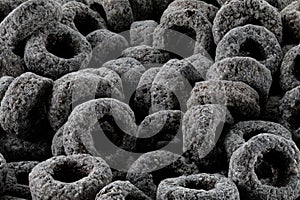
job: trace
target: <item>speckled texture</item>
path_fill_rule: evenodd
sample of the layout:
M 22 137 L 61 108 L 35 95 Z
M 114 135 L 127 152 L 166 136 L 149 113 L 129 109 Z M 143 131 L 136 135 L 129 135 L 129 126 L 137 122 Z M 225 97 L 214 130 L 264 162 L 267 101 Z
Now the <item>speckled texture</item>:
M 128 181 L 116 181 L 114 182 L 113 182 L 104 187 L 97 195 L 95 200 L 112 200 L 129 199 L 152 200 L 140 190 Z
M 7 166 L 6 161 L 3 156 L 4 155 L 0 154 L 0 195 L 2 195 L 4 191 L 5 187 L 5 183 L 7 172 Z
M 132 10 L 133 16 L 134 21 L 137 21 L 151 18 L 153 13 L 153 1 L 151 0 L 129 0 L 130 5 Z
M 63 144 L 63 136 L 64 126 L 60 126 L 62 127 L 57 131 L 53 137 L 52 141 L 51 150 L 53 156 L 55 156 L 66 155 Z
M 96 12 L 91 9 L 86 5 L 82 3 L 74 1 L 72 1 L 67 3 L 62 6 L 62 10 L 63 14 L 62 18 L 61 23 L 67 25 L 75 30 L 79 31 L 81 34 L 85 36 L 94 31 L 99 29 L 103 29 L 106 28 L 106 23 L 99 13 Z
M 267 2 L 271 5 L 279 10 L 282 10 L 283 9 L 292 2 L 295 0 L 266 0 L 266 2 Z M 221 4 L 219 5 L 223 5 L 227 2 L 231 1 L 232 0 L 216 0 Z
M 33 137 L 32 133 L 34 133 L 39 130 L 41 125 L 46 118 L 45 101 L 51 90 L 53 82 L 49 79 L 36 75 L 32 73 L 28 72 L 14 79 L 8 88 L 3 99 L 1 103 L 0 110 L 0 122 L 3 129 L 8 132 L 14 134 L 18 135 L 19 137 L 28 138 Z
M 230 180 L 224 176 L 217 174 L 212 174 L 200 173 L 202 174 L 197 174 L 186 176 L 182 176 L 175 178 L 171 178 L 163 180 L 158 187 L 157 200 L 177 200 L 192 199 L 221 200 L 239 200 L 239 193 L 237 188 L 235 184 Z
M 155 21 L 159 22 L 160 19 L 164 11 L 168 6 L 170 3 L 174 1 L 175 0 L 152 0 L 153 4 L 153 17 Z
M 245 119 L 257 118 L 260 112 L 259 100 L 259 96 L 257 92 L 249 86 L 242 82 L 236 82 L 220 80 L 211 80 L 202 82 L 197 82 L 191 93 L 191 97 L 189 99 L 187 103 L 187 107 L 190 108 L 197 105 L 212 104 L 217 104 L 226 105 L 234 118 L 234 119 L 239 121 Z
M 0 28 L 0 40 L 1 56 L 0 63 L 1 69 L 0 74 L 3 75 L 16 76 L 20 75 L 25 72 L 25 66 L 23 58 L 24 50 L 19 46 L 23 43 L 36 31 L 43 28 L 49 24 L 56 22 L 60 20 L 62 15 L 62 10 L 59 4 L 54 1 L 50 0 L 34 0 L 26 2 L 12 11 L 1 23 Z
M 86 67 L 92 55 L 92 50 L 90 45 L 86 39 L 80 33 L 65 25 L 58 23 L 49 29 L 35 33 L 29 40 L 26 45 L 24 59 L 27 66 L 29 70 L 37 74 L 54 79 L 57 79 L 62 76 L 66 74 Z
M 285 92 L 286 92 L 300 85 L 300 73 L 298 67 L 299 69 L 300 59 L 300 45 L 297 45 L 288 51 L 285 55 L 282 62 L 280 70 L 280 81 L 281 89 Z
M 300 40 L 300 15 L 299 11 L 300 7 L 300 2 L 298 1 L 293 1 L 293 2 L 290 0 L 292 2 L 281 11 L 281 15 L 284 29 L 285 32 L 287 32 L 287 36 L 293 38 L 288 38 L 289 40 L 293 39 L 297 42 L 299 42 Z
M 210 57 L 209 55 L 197 54 L 194 55 L 185 59 L 185 61 L 189 62 L 197 71 L 201 76 L 201 79 L 204 80 L 206 79 L 206 76 L 207 72 L 209 69 L 214 63 L 214 62 Z
M 238 81 L 243 82 L 250 86 L 257 91 L 260 97 L 260 104 L 263 108 L 266 104 L 268 99 L 269 93 L 272 83 L 272 76 L 270 70 L 265 67 L 265 66 L 254 59 L 249 57 L 234 57 L 232 58 L 226 58 L 218 62 L 214 63 L 208 71 L 207 73 L 206 80 L 221 80 Z
M 282 40 L 282 23 L 280 14 L 277 9 L 272 6 L 265 1 L 261 0 L 231 0 L 230 2 L 221 7 L 216 16 L 214 20 L 212 31 L 213 33 L 215 43 L 218 44 L 227 32 L 236 27 L 241 26 L 248 24 L 254 24 L 261 25 L 273 32 L 280 44 Z
M 152 46 L 153 40 L 153 33 L 155 29 L 158 25 L 158 23 L 152 20 L 146 20 L 142 21 L 136 21 L 131 24 L 130 31 L 130 42 L 132 46 L 145 45 Z
M 166 151 L 160 150 L 158 151 L 149 152 L 144 154 L 135 161 L 129 170 L 127 174 L 127 180 L 128 180 L 142 191 L 147 195 L 152 198 L 154 198 L 156 194 L 157 187 L 160 181 L 161 181 L 165 178 L 171 178 L 175 176 L 186 175 L 197 173 L 198 171 L 197 167 L 193 164 L 187 163 L 182 156 Z
M 235 28 L 229 31 L 222 39 L 217 45 L 216 54 L 216 61 L 219 61 L 223 59 L 228 57 L 243 56 L 251 57 L 257 60 L 262 64 L 266 66 L 272 73 L 272 74 L 276 73 L 279 69 L 282 58 L 282 51 L 280 46 L 274 34 L 263 27 L 254 25 L 246 25 L 244 26 Z
M 255 136 L 262 133 L 267 133 L 276 135 L 284 137 L 287 139 L 291 140 L 292 136 L 291 132 L 281 125 L 273 122 L 265 121 L 243 121 L 236 124 L 232 127 L 231 127 L 226 135 L 224 142 L 225 148 L 227 155 L 229 161 L 233 153 L 250 139 Z
M 105 161 L 99 157 L 93 157 L 89 155 L 74 155 L 70 156 L 58 156 L 47 160 L 37 165 L 29 175 L 29 182 L 30 190 L 32 194 L 33 200 L 44 199 L 42 200 L 55 199 L 72 199 L 77 200 L 82 199 L 92 199 L 96 197 L 97 192 L 107 184 L 111 182 L 112 176 L 111 170 Z M 62 177 L 67 174 L 71 177 Z
M 233 154 L 230 161 L 230 165 L 228 177 L 236 183 L 239 189 L 242 200 L 246 195 L 248 200 L 263 200 L 267 199 L 286 200 L 292 200 L 297 198 L 300 193 L 300 181 L 299 177 L 300 153 L 294 142 L 293 142 L 282 137 L 269 134 L 262 134 L 252 138 L 244 145 L 236 151 Z
M 13 82 L 14 78 L 10 76 L 2 76 L 0 79 L 0 102 L 1 102 L 10 84 Z

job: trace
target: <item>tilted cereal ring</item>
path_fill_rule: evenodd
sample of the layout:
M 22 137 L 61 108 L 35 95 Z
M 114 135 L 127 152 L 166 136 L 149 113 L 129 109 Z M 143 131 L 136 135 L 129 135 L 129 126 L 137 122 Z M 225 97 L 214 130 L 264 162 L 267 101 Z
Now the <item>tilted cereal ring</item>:
M 215 17 L 212 30 L 214 38 L 215 43 L 218 44 L 228 31 L 236 27 L 241 26 L 248 24 L 251 24 L 263 26 L 269 30 L 269 31 L 273 32 L 277 39 L 280 44 L 282 40 L 282 23 L 280 13 L 275 8 L 265 1 L 259 0 L 231 0 L 220 9 Z
M 47 25 L 56 22 L 60 20 L 62 15 L 62 10 L 59 4 L 54 1 L 50 0 L 30 0 L 32 1 L 27 1 L 20 6 L 15 9 L 1 22 L 0 29 L 0 35 L 1 57 L 0 62 L 1 70 L 0 74 L 5 75 L 13 76 L 15 77 L 20 75 L 25 72 L 25 66 L 23 58 L 24 52 L 24 47 L 29 36 L 30 36 L 36 31 L 43 28 Z
M 30 72 L 26 72 L 28 73 L 23 74 L 15 79 L 13 81 L 8 88 L 3 99 L 1 103 L 0 110 L 0 121 L 2 128 L 6 131 L 10 133 L 15 134 L 23 138 L 28 138 L 33 137 L 32 133 L 37 134 L 35 132 L 41 129 L 41 125 L 46 119 L 45 104 L 45 100 L 49 94 L 51 90 L 53 84 L 52 80 L 34 74 Z
M 272 84 L 272 76 L 270 70 L 260 63 L 254 59 L 249 57 L 233 57 L 231 58 L 226 58 L 213 64 L 207 73 L 206 80 L 220 80 L 239 81 L 245 83 L 257 91 L 260 97 L 261 106 L 265 106 L 267 102 L 269 94 L 270 89 Z
M 198 172 L 196 165 L 185 162 L 184 158 L 182 156 L 166 151 L 161 150 L 157 151 L 154 151 L 141 155 L 132 165 L 127 174 L 127 180 L 128 180 L 142 191 L 151 198 L 155 199 L 157 187 L 160 182 L 166 178 L 170 178 L 175 177 L 182 175 L 188 175 L 193 174 Z
M 224 176 L 217 174 L 208 174 L 202 173 L 200 174 L 195 174 L 187 176 L 182 176 L 175 178 L 169 178 L 164 180 L 159 184 L 157 192 L 157 200 L 173 200 L 196 199 L 219 200 L 239 200 L 239 193 L 237 188 L 235 184 L 229 179 Z
M 116 181 L 109 184 L 103 188 L 101 190 L 97 195 L 95 200 L 111 200 L 130 199 L 150 200 L 152 200 L 147 196 L 140 190 L 128 181 Z
M 67 3 L 62 6 L 63 16 L 61 22 L 66 25 L 67 25 L 75 30 L 79 31 L 81 34 L 85 36 L 94 31 L 99 29 L 106 28 L 106 24 L 104 20 L 99 13 L 96 12 L 91 9 L 86 5 L 82 3 L 74 1 L 72 1 Z
M 29 175 L 29 184 L 33 199 L 39 200 L 40 199 L 46 200 L 51 199 L 95 199 L 97 192 L 106 185 L 111 182 L 112 178 L 111 170 L 105 161 L 99 157 L 94 157 L 89 155 L 79 154 L 80 155 L 64 156 L 60 156 L 54 157 L 43 162 L 34 167 L 32 171 Z
M 0 154 L 0 195 L 2 195 L 4 191 L 5 187 L 5 183 L 7 171 L 7 166 L 6 161 L 1 153 Z
M 255 136 L 261 133 L 267 133 L 276 135 L 284 137 L 287 139 L 292 139 L 292 134 L 284 127 L 279 124 L 273 122 L 263 121 L 243 121 L 236 124 L 232 127 L 229 130 L 225 137 L 224 144 L 228 159 L 229 160 L 233 153 L 240 147 L 250 139 Z
M 209 59 L 206 55 L 200 54 L 196 54 L 184 59 L 186 61 L 190 63 L 197 71 L 200 75 L 202 80 L 205 80 L 206 78 L 207 71 L 208 71 L 210 67 L 214 64 L 214 62 L 210 57 Z
M 252 25 L 246 25 L 244 26 L 235 28 L 229 31 L 222 39 L 217 45 L 216 54 L 216 61 L 219 61 L 225 58 L 230 57 L 240 56 L 247 57 L 251 57 L 255 59 L 265 66 L 274 74 L 278 71 L 282 58 L 282 52 L 281 47 L 276 38 L 274 34 L 265 28 L 260 26 Z
M 229 171 L 228 177 L 236 183 L 240 192 L 241 198 L 261 200 L 270 199 L 278 200 L 279 199 L 290 200 L 297 199 L 300 194 L 300 176 L 299 172 L 300 160 L 300 154 L 298 149 L 294 142 L 286 139 L 282 137 L 270 134 L 261 134 L 252 138 L 237 150 L 233 154 L 230 160 Z
M 153 33 L 155 29 L 158 25 L 158 23 L 152 20 L 146 20 L 144 21 L 137 21 L 132 23 L 130 29 L 130 42 L 132 46 L 146 45 L 151 46 L 152 46 L 153 42 Z
M 188 109 L 195 105 L 214 104 L 219 104 L 227 106 L 234 119 L 239 121 L 245 119 L 254 118 L 259 116 L 260 112 L 259 99 L 259 95 L 254 89 L 242 82 L 236 82 L 220 80 L 218 81 L 212 80 L 201 82 L 196 83 L 196 84 L 192 91 L 191 96 L 187 103 Z
M 37 74 L 54 79 L 57 79 L 62 76 L 66 74 L 86 67 L 92 55 L 92 50 L 90 45 L 86 39 L 80 33 L 65 25 L 58 23 L 52 27 L 36 33 L 29 40 L 26 45 L 24 59 L 27 66 L 29 70 Z
M 284 33 L 286 33 L 287 39 L 288 40 L 296 40 L 298 43 L 300 40 L 300 13 L 299 15 L 300 2 L 298 1 L 294 1 L 291 3 L 282 10 L 281 12 L 282 22 L 283 20 Z

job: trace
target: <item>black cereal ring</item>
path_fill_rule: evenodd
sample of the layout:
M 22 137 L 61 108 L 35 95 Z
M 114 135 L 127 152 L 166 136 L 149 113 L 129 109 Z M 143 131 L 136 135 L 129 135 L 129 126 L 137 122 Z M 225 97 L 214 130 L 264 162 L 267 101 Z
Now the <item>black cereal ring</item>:
M 233 153 L 240 147 L 250 139 L 255 136 L 262 133 L 267 133 L 276 135 L 281 136 L 287 139 L 292 139 L 292 135 L 291 132 L 281 125 L 273 122 L 263 121 L 243 121 L 238 123 L 231 127 L 225 137 L 224 144 L 228 159 L 229 160 Z
M 299 172 L 300 162 L 300 154 L 298 149 L 294 142 L 283 137 L 270 134 L 261 134 L 252 138 L 246 143 L 234 152 L 230 160 L 228 177 L 236 183 L 240 191 L 241 199 L 251 199 L 259 200 L 272 199 L 292 200 L 297 198 L 300 194 L 300 176 Z
M 210 58 L 208 57 L 211 57 L 206 55 L 200 54 L 196 54 L 184 59 L 186 60 L 185 61 L 189 62 L 197 71 L 201 76 L 201 79 L 204 80 L 206 79 L 206 76 L 207 72 L 209 69 L 214 63 L 214 61 Z
M 261 106 L 264 107 L 267 102 L 269 94 L 270 89 L 272 84 L 272 75 L 269 69 L 268 70 L 265 66 L 254 59 L 249 57 L 233 57 L 231 58 L 226 58 L 213 64 L 207 73 L 206 80 L 220 80 L 239 81 L 245 83 L 251 87 L 256 90 L 260 97 Z
M 295 0 L 266 0 L 266 2 L 267 2 L 271 5 L 279 10 L 279 11 L 283 9 L 287 6 L 292 2 Z M 219 5 L 224 5 L 225 3 L 231 1 L 229 0 L 216 0 L 221 4 Z
M 26 65 L 30 71 L 40 75 L 54 79 L 56 79 L 68 73 L 82 69 L 86 67 L 92 55 L 92 50 L 90 45 L 86 39 L 80 33 L 65 25 L 58 23 L 52 27 L 36 33 L 30 38 L 26 45 L 24 58 Z
M 164 18 L 164 15 L 170 12 L 182 9 L 196 9 L 200 10 L 205 17 L 212 23 L 218 10 L 218 8 L 212 5 L 202 1 L 194 0 L 175 0 L 177 1 L 173 1 L 164 12 L 161 18 Z
M 151 18 L 153 13 L 153 4 L 152 0 L 129 0 L 130 5 L 132 10 L 134 22 L 135 21 L 143 20 Z
M 161 19 L 160 24 L 156 28 L 153 34 L 153 46 L 157 48 L 162 49 L 173 52 L 184 57 L 199 53 L 200 50 L 204 49 L 207 51 L 211 51 L 213 40 L 212 42 L 211 24 L 206 17 L 203 16 L 201 11 L 197 9 L 182 9 L 178 10 L 165 11 L 166 12 Z M 179 45 L 181 49 L 178 49 Z M 182 44 L 180 43 L 182 40 Z
M 70 73 L 56 80 L 53 85 L 52 94 L 49 101 L 48 118 L 52 127 L 55 132 L 67 121 L 68 117 L 73 109 L 78 105 L 91 99 L 100 98 L 110 97 L 115 98 L 122 99 L 122 92 L 117 89 L 110 81 L 98 75 L 81 71 Z
M 122 57 L 129 57 L 133 58 L 137 60 L 147 69 L 154 67 L 160 67 L 171 59 L 176 58 L 180 59 L 177 55 L 170 52 L 155 48 L 150 46 L 144 45 L 139 45 L 141 46 L 130 47 L 126 49 L 122 52 Z
M 201 81 L 201 75 L 197 71 L 191 64 L 184 60 L 172 59 L 162 66 L 160 71 L 157 74 L 155 78 L 152 83 L 152 86 L 150 90 L 151 94 L 151 108 L 154 113 L 161 110 L 186 110 L 186 102 L 190 96 L 190 92 L 196 82 Z
M 292 1 L 294 2 L 289 1 L 292 2 L 281 11 L 281 15 L 284 29 L 284 33 L 286 33 L 286 37 L 292 37 L 287 39 L 291 40 L 296 40 L 298 43 L 300 40 L 300 16 L 299 12 L 300 6 L 300 2 L 298 1 Z
M 282 58 L 282 52 L 281 47 L 276 38 L 275 35 L 264 27 L 249 24 L 244 26 L 235 28 L 229 31 L 222 39 L 217 45 L 216 54 L 216 61 L 219 61 L 225 58 L 230 57 L 240 56 L 247 57 L 251 57 L 255 59 L 265 66 L 274 74 L 279 70 L 280 65 Z
M 143 21 L 137 21 L 132 23 L 130 29 L 130 42 L 132 46 L 146 45 L 151 46 L 152 46 L 153 42 L 153 33 L 155 29 L 158 25 L 158 23 L 152 20 L 145 20 Z
M 103 98 L 101 99 L 91 100 L 75 107 L 75 108 L 70 115 L 67 122 L 66 122 L 63 134 L 63 144 L 67 155 L 82 153 L 88 153 L 92 155 L 99 155 L 104 156 L 102 152 L 97 145 L 97 141 L 93 141 L 92 133 L 101 134 L 107 137 L 108 142 L 112 143 L 119 148 L 130 151 L 134 146 L 137 127 L 135 123 L 134 114 L 128 105 L 115 99 L 107 98 Z M 99 125 L 101 130 L 95 128 Z M 102 151 L 109 150 L 107 148 Z
M 150 200 L 152 200 L 135 186 L 128 181 L 115 181 L 102 188 L 100 191 L 97 195 L 95 200 L 111 200 L 130 199 Z
M 214 20 L 212 31 L 213 33 L 215 43 L 218 44 L 228 31 L 236 27 L 241 26 L 248 24 L 253 24 L 263 26 L 267 29 L 271 31 L 276 37 L 280 44 L 282 40 L 282 23 L 280 14 L 278 10 L 265 1 L 261 0 L 232 0 L 225 4 L 224 4 L 218 12 Z
M 219 174 L 210 174 L 202 173 L 200 174 L 195 174 L 187 176 L 182 176 L 175 178 L 169 178 L 164 180 L 159 184 L 157 192 L 157 200 L 176 200 L 195 199 L 218 200 L 239 200 L 239 192 L 235 184 L 229 179 Z
M 27 138 L 32 138 L 33 136 L 31 134 L 40 129 L 40 125 L 46 120 L 45 100 L 49 94 L 52 88 L 53 83 L 51 79 L 45 78 L 34 74 L 30 72 L 28 72 L 16 78 L 13 81 L 8 88 L 3 99 L 1 103 L 0 110 L 0 122 L 3 129 L 8 132 L 14 134 L 18 135 L 18 137 Z M 41 137 L 40 132 L 38 137 Z
M 281 89 L 285 92 L 286 92 L 300 85 L 300 72 L 298 68 L 298 66 L 300 63 L 300 45 L 297 45 L 288 51 L 285 55 L 282 62 L 280 70 L 280 81 Z
M 129 46 L 128 42 L 124 36 L 117 34 L 105 29 L 101 29 L 93 32 L 86 36 L 87 39 L 91 45 L 93 50 L 92 57 L 88 66 L 88 67 L 93 68 L 99 68 L 103 65 L 102 64 L 109 60 L 116 59 L 121 56 L 121 52 Z
M 0 79 L 0 102 L 1 102 L 10 84 L 13 82 L 14 78 L 10 76 L 2 76 Z
M 255 118 L 259 116 L 260 112 L 259 99 L 259 95 L 254 89 L 242 82 L 236 82 L 220 80 L 211 80 L 202 82 L 197 82 L 191 93 L 191 96 L 187 103 L 188 110 L 192 106 L 208 104 L 219 104 L 227 106 L 234 119 L 240 121 L 244 119 Z
M 151 198 L 155 199 L 157 187 L 161 181 L 167 178 L 171 178 L 176 177 L 182 175 L 188 175 L 198 173 L 198 170 L 195 164 L 191 164 L 186 162 L 182 156 L 167 151 L 160 150 L 154 151 L 146 153 L 140 156 L 132 165 L 127 174 L 126 179 L 130 181 L 134 185 L 142 191 Z
M 127 57 L 123 58 L 121 58 L 114 60 L 108 61 L 101 66 L 110 69 L 114 71 L 121 77 L 123 86 L 123 90 L 125 95 L 127 99 L 129 99 L 137 87 L 137 86 L 142 75 L 146 70 L 145 68 L 140 62 L 133 58 Z
M 62 23 L 78 31 L 83 35 L 85 36 L 94 31 L 99 29 L 103 29 L 106 28 L 106 23 L 99 13 L 96 12 L 91 9 L 86 5 L 82 3 L 74 1 L 72 1 L 67 3 L 62 6 L 63 16 L 61 22 Z
M 99 190 L 112 181 L 112 174 L 110 169 L 106 162 L 101 157 L 94 157 L 89 155 L 79 154 L 80 155 L 64 156 L 58 156 L 47 160 L 37 165 L 29 175 L 29 184 L 33 199 L 41 199 L 45 200 L 52 199 L 95 199 L 96 195 L 99 191 Z
M 1 153 L 0 154 L 0 197 L 3 193 L 5 188 L 5 183 L 7 172 L 7 166 L 6 161 Z
M 62 126 L 55 134 L 52 141 L 51 148 L 52 155 L 55 156 L 66 155 L 63 144 L 63 136 L 64 126 Z
M 47 25 L 56 22 L 60 20 L 62 15 L 62 10 L 59 4 L 54 1 L 42 0 L 34 0 L 30 1 L 26 1 L 15 9 L 1 22 L 0 31 L 0 35 L 1 57 L 0 62 L 1 70 L 0 74 L 3 76 L 4 75 L 14 76 L 15 77 L 20 75 L 26 71 L 26 69 L 23 58 L 24 56 L 24 47 L 29 37 L 36 31 L 43 28 Z

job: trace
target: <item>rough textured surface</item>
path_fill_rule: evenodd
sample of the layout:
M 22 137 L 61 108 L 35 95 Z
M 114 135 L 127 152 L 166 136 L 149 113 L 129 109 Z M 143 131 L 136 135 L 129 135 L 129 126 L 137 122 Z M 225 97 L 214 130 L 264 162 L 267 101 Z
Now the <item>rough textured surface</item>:
M 210 174 L 200 173 L 202 174 L 197 174 L 186 176 L 182 176 L 175 178 L 171 178 L 163 180 L 159 185 L 157 195 L 157 200 L 171 200 L 196 199 L 219 200 L 239 200 L 239 194 L 238 190 L 236 186 L 232 181 L 225 177 L 221 175 L 217 174 Z
M 63 136 L 64 126 L 61 126 L 61 127 L 55 134 L 52 140 L 51 149 L 52 155 L 55 156 L 66 155 L 63 144 Z
M 201 76 L 202 80 L 205 80 L 207 72 L 214 63 L 214 62 L 210 57 L 209 55 L 204 55 L 200 53 L 201 54 L 196 54 L 187 58 L 185 58 L 185 61 L 189 62 L 197 71 Z
M 298 1 L 293 1 L 281 11 L 281 15 L 283 23 L 284 31 L 284 32 L 288 38 L 286 38 L 286 40 L 299 42 L 300 40 L 300 16 L 299 12 L 300 6 L 300 2 Z
M 280 45 L 277 40 L 274 34 L 263 27 L 254 25 L 247 25 L 235 28 L 229 31 L 222 39 L 217 45 L 216 54 L 216 62 L 228 57 L 243 56 L 252 57 L 268 68 L 272 73 L 272 74 L 276 73 L 279 69 L 282 58 L 282 51 Z
M 214 20 L 212 31 L 213 33 L 215 43 L 218 44 L 227 32 L 236 27 L 245 25 L 246 24 L 254 24 L 263 26 L 272 32 L 273 32 L 280 44 L 282 40 L 282 23 L 280 14 L 277 9 L 272 6 L 265 1 L 259 0 L 232 0 L 220 8 Z
M 230 165 L 228 177 L 236 183 L 239 189 L 242 198 L 252 199 L 263 200 L 267 199 L 288 200 L 296 199 L 300 193 L 299 175 L 300 155 L 299 151 L 294 142 L 293 142 L 282 137 L 269 134 L 261 134 L 251 139 L 244 145 L 236 151 L 233 154 L 230 160 Z
M 271 5 L 278 9 L 278 10 L 282 10 L 283 9 L 292 2 L 294 1 L 292 0 L 266 0 L 266 2 L 267 2 Z M 219 5 L 223 5 L 227 2 L 231 1 L 232 0 L 216 0 L 221 4 Z
M 84 199 L 92 199 L 96 197 L 97 192 L 107 184 L 111 182 L 112 176 L 111 170 L 104 160 L 99 157 L 94 157 L 82 154 L 83 155 L 61 156 L 54 157 L 37 165 L 29 175 L 29 184 L 33 199 L 41 199 L 45 200 L 52 199 Z
M 4 191 L 5 187 L 5 183 L 7 172 L 7 166 L 6 161 L 3 156 L 4 155 L 0 154 L 0 195 L 2 195 Z
M 153 32 L 158 25 L 158 23 L 152 20 L 145 20 L 143 21 L 136 21 L 131 24 L 130 31 L 130 42 L 132 46 L 145 45 L 152 46 L 153 40 Z
M 2 101 L 3 97 L 4 97 L 7 90 L 10 84 L 13 82 L 14 78 L 10 76 L 2 76 L 0 79 L 0 101 Z

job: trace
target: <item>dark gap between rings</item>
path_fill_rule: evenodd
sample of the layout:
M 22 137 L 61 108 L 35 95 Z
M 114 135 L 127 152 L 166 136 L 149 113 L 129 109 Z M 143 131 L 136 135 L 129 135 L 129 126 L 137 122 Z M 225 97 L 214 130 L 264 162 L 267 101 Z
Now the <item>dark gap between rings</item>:
M 238 56 L 251 57 L 259 61 L 262 61 L 266 59 L 265 51 L 264 50 L 262 46 L 256 41 L 251 38 L 247 38 L 245 42 L 240 46 L 240 51 Z
M 92 32 L 101 28 L 98 23 L 96 19 L 87 13 L 79 13 L 81 14 L 77 14 L 74 19 L 74 23 L 76 27 L 81 34 L 85 36 Z
M 101 17 L 103 18 L 106 23 L 107 23 L 107 18 L 106 13 L 102 5 L 97 3 L 94 3 L 90 5 L 90 8 L 100 14 Z
M 194 180 L 188 180 L 185 185 L 186 188 L 191 189 L 200 190 L 204 190 L 208 191 L 214 188 L 215 186 L 215 181 L 211 180 L 207 181 L 208 180 L 201 180 L 201 179 L 196 181 Z M 212 182 L 209 182 L 210 181 Z
M 293 66 L 294 64 L 293 70 L 294 68 L 293 73 L 293 74 L 298 81 L 300 81 L 300 55 L 297 55 L 294 61 Z

